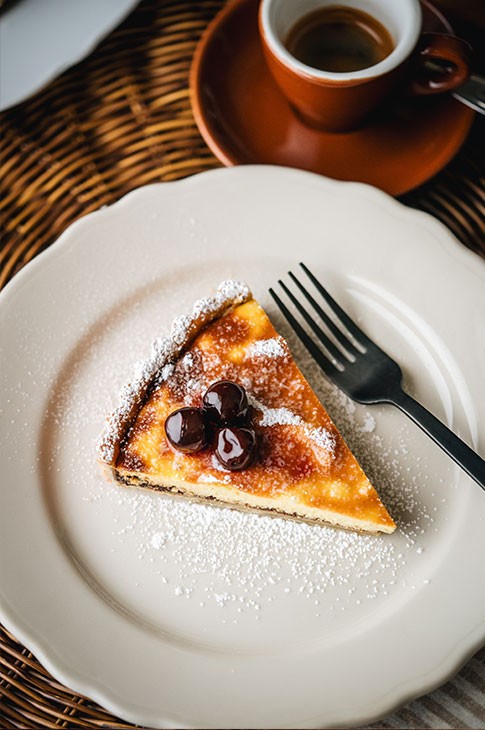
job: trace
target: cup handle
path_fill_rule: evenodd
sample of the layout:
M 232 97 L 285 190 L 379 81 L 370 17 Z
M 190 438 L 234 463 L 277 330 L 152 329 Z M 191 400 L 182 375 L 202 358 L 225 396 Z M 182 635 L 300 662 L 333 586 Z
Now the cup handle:
M 453 90 L 465 82 L 469 76 L 470 70 L 471 47 L 467 42 L 454 36 L 436 33 L 424 33 L 421 37 L 415 52 L 413 60 L 412 78 L 409 90 L 413 95 L 430 95 Z

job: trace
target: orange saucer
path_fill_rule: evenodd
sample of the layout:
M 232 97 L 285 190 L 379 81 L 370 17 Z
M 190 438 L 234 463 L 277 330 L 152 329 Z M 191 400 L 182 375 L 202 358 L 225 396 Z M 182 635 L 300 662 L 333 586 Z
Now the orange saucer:
M 190 82 L 193 112 L 200 132 L 215 155 L 226 165 L 260 163 L 295 167 L 319 173 L 335 179 L 357 181 L 371 184 L 393 195 L 402 194 L 423 183 L 444 167 L 457 151 L 466 137 L 474 117 L 474 112 L 448 95 L 420 98 L 402 98 L 377 115 L 358 131 L 338 134 L 322 132 L 308 127 L 298 119 L 279 90 L 266 67 L 259 39 L 257 22 L 258 0 L 235 0 L 223 9 L 210 24 L 198 47 L 193 60 Z M 450 31 L 447 21 L 427 2 L 423 4 L 425 30 Z

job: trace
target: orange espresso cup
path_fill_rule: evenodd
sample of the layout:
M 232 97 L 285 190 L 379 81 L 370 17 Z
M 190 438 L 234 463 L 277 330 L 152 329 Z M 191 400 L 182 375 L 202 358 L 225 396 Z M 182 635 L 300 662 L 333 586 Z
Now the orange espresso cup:
M 261 0 L 259 12 L 259 29 L 266 61 L 274 79 L 294 110 L 308 125 L 329 131 L 342 132 L 356 128 L 396 89 L 408 94 L 425 95 L 447 92 L 461 85 L 469 75 L 470 46 L 464 41 L 452 35 L 423 33 L 420 0 L 313 0 Z M 296 27 L 305 25 L 305 18 L 341 10 L 346 14 L 364 13 L 383 28 L 390 38 L 390 53 L 373 65 L 344 72 L 314 67 L 296 57 L 288 48 L 289 39 Z

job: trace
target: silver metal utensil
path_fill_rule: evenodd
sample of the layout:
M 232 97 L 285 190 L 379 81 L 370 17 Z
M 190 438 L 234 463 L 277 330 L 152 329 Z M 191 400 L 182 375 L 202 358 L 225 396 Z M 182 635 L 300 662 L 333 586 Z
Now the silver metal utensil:
M 282 280 L 278 282 L 287 298 L 313 332 L 312 337 L 272 288 L 270 293 L 288 322 L 329 379 L 353 400 L 366 404 L 387 403 L 395 405 L 408 416 L 423 430 L 471 477 L 485 490 L 485 461 L 431 413 L 402 389 L 402 373 L 399 365 L 366 335 L 344 311 L 305 265 L 299 264 L 319 294 L 316 299 L 293 273 L 289 271 L 289 276 L 307 302 L 306 307 Z M 308 303 L 313 311 L 309 314 Z
M 465 83 L 453 92 L 453 96 L 461 102 L 481 114 L 485 114 L 485 77 L 477 75 L 471 75 Z

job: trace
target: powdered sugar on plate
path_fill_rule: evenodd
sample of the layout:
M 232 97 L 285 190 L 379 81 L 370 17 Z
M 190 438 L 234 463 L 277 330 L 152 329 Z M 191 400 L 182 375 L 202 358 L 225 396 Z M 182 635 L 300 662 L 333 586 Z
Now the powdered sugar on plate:
M 273 629 L 275 645 L 282 631 L 291 633 L 291 617 L 296 610 L 307 620 L 308 632 L 320 631 L 319 616 L 326 615 L 326 626 L 333 626 L 337 616 L 364 615 L 403 591 L 423 589 L 433 577 L 428 567 L 429 544 L 440 539 L 449 506 L 430 488 L 426 457 L 419 449 L 410 455 L 410 428 L 406 422 L 388 421 L 386 409 L 357 406 L 324 378 L 306 351 L 290 334 L 291 351 L 372 480 L 399 526 L 395 534 L 377 537 L 194 503 L 105 483 L 99 473 L 93 445 L 111 398 L 106 388 L 112 388 L 129 370 L 165 302 L 154 299 L 106 328 L 97 327 L 92 338 L 83 345 L 82 356 L 61 373 L 49 407 L 46 479 L 60 532 L 68 534 L 84 572 L 96 575 L 104 590 L 157 626 L 176 624 L 178 631 L 188 631 L 195 621 L 205 623 L 215 637 L 221 625 L 261 623 L 265 641 Z M 305 427 L 290 409 L 266 408 L 254 402 L 267 425 L 280 423 Z M 312 432 L 317 448 L 331 449 L 326 430 Z M 187 371 L 195 367 L 187 354 Z M 155 348 L 163 353 L 163 339 Z M 177 301 L 179 312 L 186 305 Z
M 134 490 L 120 490 L 117 498 L 121 505 L 128 507 L 132 515 L 128 527 L 144 537 L 139 544 L 139 558 L 157 566 L 161 577 L 165 577 L 172 592 L 181 597 L 198 596 L 202 600 L 220 605 L 233 604 L 258 616 L 268 602 L 291 593 L 318 605 L 329 595 L 335 594 L 325 610 L 342 610 L 364 592 L 368 601 L 387 594 L 399 578 L 399 568 L 403 558 L 392 543 L 384 537 L 364 535 L 277 518 L 262 516 L 170 498 L 153 499 Z M 176 564 L 176 582 L 166 574 L 173 573 Z M 201 576 L 205 578 L 203 590 L 199 588 Z M 220 594 L 227 596 L 221 603 Z

